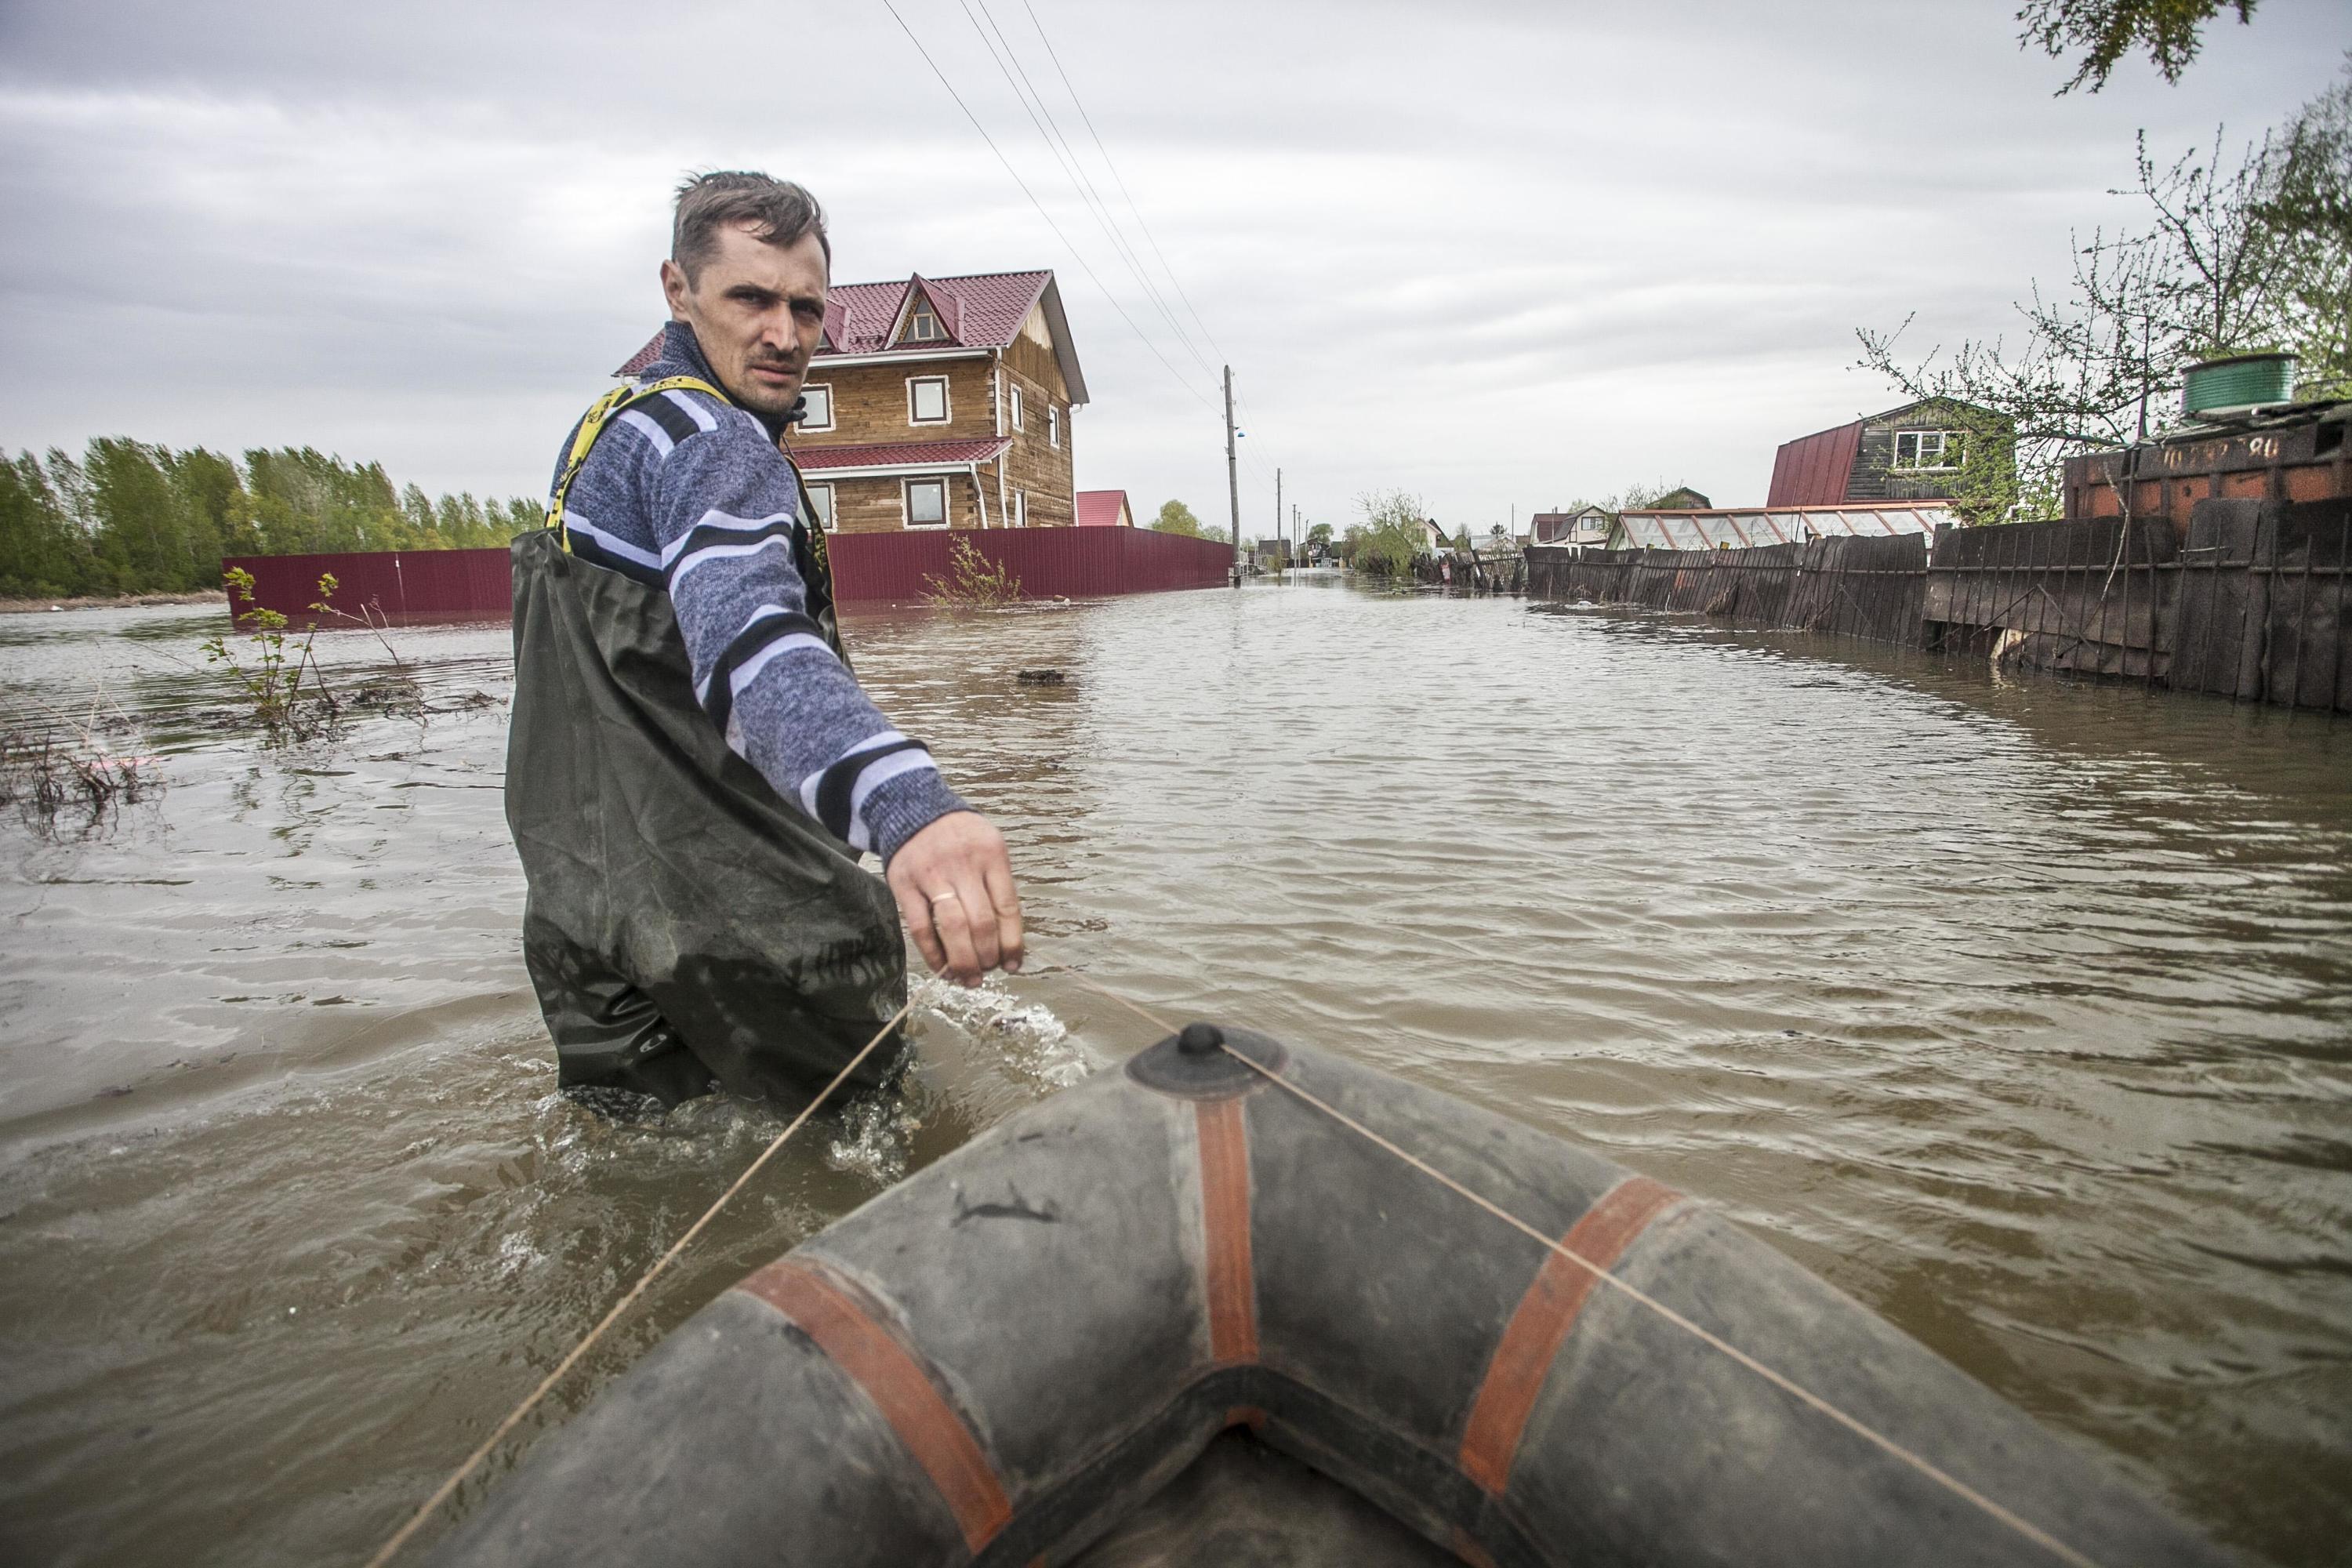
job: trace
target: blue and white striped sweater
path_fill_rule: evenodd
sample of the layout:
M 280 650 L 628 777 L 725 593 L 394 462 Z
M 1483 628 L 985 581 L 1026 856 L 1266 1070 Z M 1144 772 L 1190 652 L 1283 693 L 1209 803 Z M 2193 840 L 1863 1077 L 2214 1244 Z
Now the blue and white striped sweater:
M 771 429 L 748 411 L 704 394 L 673 390 L 629 408 L 606 426 L 568 492 L 564 519 L 575 557 L 667 592 L 682 633 L 698 698 L 733 749 L 754 765 L 777 791 L 856 849 L 874 848 L 887 860 L 907 839 L 940 816 L 968 807 L 943 782 L 927 751 L 889 725 L 827 644 L 794 563 L 800 490 Z M 670 322 L 662 356 L 641 379 L 689 375 L 717 384 L 688 324 Z

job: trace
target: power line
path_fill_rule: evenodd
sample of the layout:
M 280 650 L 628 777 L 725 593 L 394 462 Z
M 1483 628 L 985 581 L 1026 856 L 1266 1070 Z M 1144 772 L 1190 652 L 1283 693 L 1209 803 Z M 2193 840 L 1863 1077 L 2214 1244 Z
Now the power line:
M 1207 327 L 1181 284 L 1139 209 L 1061 61 L 1029 0 L 1022 2 L 1056 71 L 1136 221 L 1160 264 L 1162 269 L 1212 349 L 1221 360 L 1230 360 Z
M 891 0 L 882 2 L 937 78 L 1067 251 L 1129 328 L 1182 387 L 1214 413 L 1217 407 L 1184 377 L 1136 323 L 1025 182 L 921 43 Z
M 1233 359 L 1217 342 L 1185 289 L 1143 215 L 1114 158 L 1110 153 L 1059 55 L 1035 10 L 1032 0 L 1023 0 L 1024 8 L 1057 75 L 1061 80 L 1071 103 L 1077 110 L 1102 161 L 1119 190 L 1131 216 L 1160 264 L 1160 268 L 1204 339 L 1221 361 L 1230 364 Z M 1265 465 L 1252 451 L 1242 459 L 1262 483 L 1270 478 Z M 1247 397 L 1236 389 L 1235 396 L 1243 413 L 1254 427 L 1260 425 Z M 1192 347 L 1190 335 L 1178 326 L 1180 339 Z M 984 13 L 989 0 L 977 0 Z M 1201 358 L 1198 348 L 1192 349 L 1196 359 Z M 1163 314 L 1171 314 L 1161 300 Z M 1151 289 L 1154 298 L 1160 299 L 1157 289 Z M 1008 40 L 1005 47 L 1009 55 L 1012 51 Z M 1051 110 L 1046 110 L 1047 120 L 1052 120 Z M 1037 98 L 1042 109 L 1043 100 L 1041 93 Z
M 1116 220 L 1012 45 L 995 21 L 986 0 L 959 0 L 970 23 L 1052 154 L 1061 165 L 1089 214 L 1180 342 L 1207 374 L 1215 375 L 1218 369 L 1203 355 L 1143 268 L 1134 247 L 1118 229 Z M 982 18 L 986 20 L 987 31 L 982 32 Z

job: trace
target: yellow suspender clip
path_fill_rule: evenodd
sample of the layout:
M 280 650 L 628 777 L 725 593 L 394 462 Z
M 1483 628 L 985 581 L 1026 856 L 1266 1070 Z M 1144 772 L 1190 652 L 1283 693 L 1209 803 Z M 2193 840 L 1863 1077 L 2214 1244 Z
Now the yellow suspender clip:
M 551 495 L 546 526 L 556 531 L 562 548 L 569 553 L 571 546 L 564 522 L 565 504 L 569 490 L 601 433 L 614 416 L 639 402 L 672 390 L 700 391 L 726 403 L 726 396 L 719 388 L 695 376 L 672 376 L 644 385 L 623 384 L 611 389 L 593 403 L 583 418 Z

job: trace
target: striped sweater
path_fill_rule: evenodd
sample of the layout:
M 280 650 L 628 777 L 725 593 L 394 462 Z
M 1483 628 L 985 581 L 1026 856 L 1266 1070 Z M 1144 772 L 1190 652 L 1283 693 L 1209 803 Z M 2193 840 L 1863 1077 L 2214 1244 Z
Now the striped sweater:
M 801 489 L 771 427 L 739 405 L 691 391 L 673 390 L 636 405 L 608 424 L 568 491 L 564 521 L 576 558 L 665 591 L 671 600 L 692 671 L 697 698 L 733 750 L 756 767 L 783 799 L 798 805 L 856 850 L 876 849 L 887 861 L 905 841 L 940 816 L 968 807 L 944 783 L 927 750 L 889 725 L 829 646 L 795 564 Z M 718 384 L 688 323 L 670 322 L 660 360 L 644 372 L 643 382 L 687 374 Z

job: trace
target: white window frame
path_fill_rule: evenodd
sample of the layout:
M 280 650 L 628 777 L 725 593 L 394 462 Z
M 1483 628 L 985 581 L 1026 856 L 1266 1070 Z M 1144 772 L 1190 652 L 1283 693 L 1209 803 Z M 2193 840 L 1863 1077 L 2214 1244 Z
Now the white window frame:
M 1027 527 L 1026 504 L 1026 491 L 1015 490 L 1013 494 L 1014 511 L 1012 525 L 1016 528 L 1024 528 Z
M 823 393 L 826 417 L 824 423 L 817 423 L 812 418 L 802 421 L 796 427 L 800 431 L 809 433 L 831 432 L 835 428 L 835 409 L 832 385 L 827 384 L 804 384 L 801 391 L 803 397 L 813 393 Z
M 1049 402 L 1048 412 L 1048 429 L 1049 447 L 1059 449 L 1061 443 L 1060 409 Z
M 836 499 L 835 486 L 830 482 L 806 482 L 812 510 L 819 525 L 827 531 L 833 531 Z
M 952 420 L 950 378 L 946 376 L 911 376 L 907 378 L 908 420 L 909 426 L 929 426 L 950 424 Z M 918 411 L 918 386 L 936 384 L 940 391 L 940 404 L 942 411 L 936 418 L 919 417 Z
M 899 341 L 903 342 L 930 343 L 946 342 L 948 334 L 938 311 L 927 298 L 919 296 L 908 310 L 907 321 Z M 927 334 L 917 331 L 918 323 L 927 319 L 934 330 Z
M 1010 426 L 1013 432 L 1024 431 L 1024 401 L 1022 388 L 1016 384 L 1009 388 Z
M 902 524 L 907 530 L 926 531 L 944 529 L 950 526 L 948 483 L 946 476 L 926 476 L 901 480 Z M 940 521 L 936 522 L 916 522 L 911 492 L 918 486 L 936 486 L 940 496 Z
M 1894 433 L 1894 447 L 1889 469 L 1903 473 L 1937 473 L 1958 471 L 1961 463 L 1956 459 L 1963 457 L 1964 431 L 1943 428 L 1898 430 Z M 1937 462 L 1928 463 L 1920 460 L 1927 437 L 1935 438 Z M 1906 437 L 1912 443 L 1913 459 L 1906 463 L 1902 457 Z

